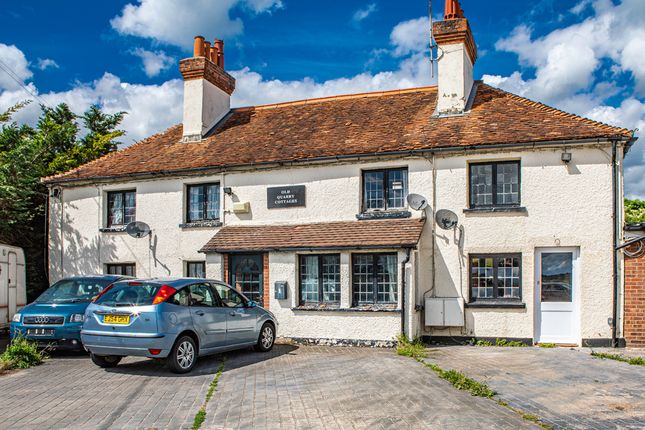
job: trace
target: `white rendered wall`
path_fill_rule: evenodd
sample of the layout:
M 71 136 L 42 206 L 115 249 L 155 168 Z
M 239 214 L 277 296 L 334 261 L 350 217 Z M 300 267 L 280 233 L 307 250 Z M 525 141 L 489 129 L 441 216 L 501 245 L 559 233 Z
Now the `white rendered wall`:
M 184 81 L 183 136 L 190 136 L 198 135 L 201 137 L 229 112 L 230 108 L 230 95 L 220 89 L 211 83 L 204 79 L 193 79 Z
M 438 97 L 437 112 L 440 114 L 450 114 L 461 113 L 464 111 L 473 86 L 473 65 L 467 53 L 465 44 L 461 43 L 453 44 L 441 45 L 440 49 L 441 55 L 438 62 Z

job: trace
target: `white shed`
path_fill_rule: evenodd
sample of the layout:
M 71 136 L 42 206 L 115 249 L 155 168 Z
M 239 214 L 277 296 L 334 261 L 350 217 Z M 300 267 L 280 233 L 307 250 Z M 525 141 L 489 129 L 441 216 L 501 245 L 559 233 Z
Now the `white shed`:
M 17 310 L 26 304 L 26 286 L 25 263 L 24 253 L 21 248 L 7 245 L 0 243 L 0 329 L 8 328 L 10 322 Z

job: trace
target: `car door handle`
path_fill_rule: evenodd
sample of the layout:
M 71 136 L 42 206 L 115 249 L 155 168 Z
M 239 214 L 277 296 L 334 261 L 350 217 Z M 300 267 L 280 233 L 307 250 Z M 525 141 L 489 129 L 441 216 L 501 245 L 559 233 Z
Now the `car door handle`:
M 235 316 L 238 314 L 236 312 L 232 311 L 231 313 L 230 311 L 230 316 Z
M 204 316 L 205 313 L 202 311 L 196 311 L 196 314 L 200 316 Z

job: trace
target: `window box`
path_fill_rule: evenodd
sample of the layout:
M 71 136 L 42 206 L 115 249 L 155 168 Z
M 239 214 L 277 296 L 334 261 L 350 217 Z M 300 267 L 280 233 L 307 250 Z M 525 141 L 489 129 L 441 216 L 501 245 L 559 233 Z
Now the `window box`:
M 217 220 L 215 221 L 204 221 L 185 223 L 179 224 L 179 227 L 183 229 L 207 228 L 213 228 L 220 227 L 223 225 L 221 221 Z
M 500 309 L 526 309 L 526 303 L 516 300 L 481 300 L 464 304 L 466 308 L 481 309 L 491 308 Z
M 489 212 L 493 208 L 518 208 L 521 204 L 521 199 L 520 190 L 521 186 L 520 161 L 507 161 L 505 162 L 473 163 L 469 164 L 469 195 L 470 209 L 488 209 Z
M 364 212 L 356 215 L 357 220 L 364 220 L 387 219 L 393 219 L 410 218 L 412 214 L 408 211 L 372 211 L 368 212 Z
M 522 299 L 521 292 L 522 273 L 521 268 L 521 254 L 491 254 L 487 255 L 469 255 L 469 277 L 470 303 L 477 306 L 482 306 L 485 302 L 489 305 L 510 304 L 520 304 Z
M 465 213 L 527 213 L 527 208 L 520 206 L 499 206 L 495 207 L 485 207 L 467 208 L 462 211 Z
M 371 307 L 375 306 L 390 305 L 395 308 L 398 304 L 397 254 L 352 254 L 352 285 L 353 307 L 359 308 L 363 306 Z
M 129 190 L 127 191 L 111 191 L 107 193 L 107 228 L 123 227 L 136 220 L 136 190 Z
M 220 187 L 219 183 L 188 185 L 186 189 L 187 202 L 186 203 L 186 223 L 181 225 L 189 227 L 205 222 L 219 222 L 220 216 Z
M 376 312 L 385 313 L 401 313 L 401 310 L 394 307 L 366 306 L 356 307 L 350 308 L 346 308 L 318 306 L 308 306 L 299 306 L 291 309 L 292 311 L 315 312 L 328 312 L 351 313 L 361 312 L 378 313 Z
M 401 210 L 406 208 L 406 198 L 408 191 L 408 172 L 407 168 L 400 168 L 396 169 L 388 169 L 363 171 L 362 180 L 363 193 L 362 208 L 362 213 L 389 211 Z
M 322 254 L 320 255 L 300 255 L 299 259 L 300 277 L 299 275 L 300 305 L 307 307 L 312 306 L 316 307 L 339 306 L 340 300 L 340 254 Z
M 113 227 L 110 227 L 100 228 L 99 231 L 105 233 L 119 233 L 126 232 L 126 226 L 117 226 Z

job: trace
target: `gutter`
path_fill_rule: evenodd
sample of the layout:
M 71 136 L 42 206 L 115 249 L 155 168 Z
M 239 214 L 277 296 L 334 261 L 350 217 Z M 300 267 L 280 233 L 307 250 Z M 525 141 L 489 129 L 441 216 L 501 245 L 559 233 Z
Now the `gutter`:
M 209 253 L 220 253 L 239 254 L 248 253 L 271 252 L 309 251 L 311 252 L 320 251 L 353 250 L 364 250 L 387 249 L 415 249 L 417 245 L 415 244 L 403 244 L 389 245 L 385 244 L 381 245 L 334 246 L 320 247 L 288 247 L 251 249 L 237 248 L 232 250 L 227 248 L 214 248 L 210 249 L 202 248 L 198 252 L 206 254 Z
M 202 167 L 154 172 L 132 173 L 120 175 L 100 176 L 82 179 L 72 178 L 56 180 L 41 179 L 42 183 L 50 186 L 69 183 L 90 183 L 104 181 L 113 181 L 126 178 L 153 178 L 161 176 L 197 175 L 202 172 L 220 173 L 238 170 L 246 170 L 250 168 L 262 168 L 281 167 L 322 162 L 332 162 L 346 160 L 377 159 L 382 157 L 401 156 L 431 155 L 450 152 L 485 151 L 494 149 L 533 148 L 565 145 L 569 146 L 590 143 L 600 144 L 609 140 L 616 142 L 620 141 L 632 144 L 636 138 L 621 136 L 608 136 L 595 138 L 567 140 L 558 140 L 504 144 L 455 146 L 440 148 L 392 151 L 377 153 L 370 153 L 316 157 L 299 160 L 243 163 L 234 165 Z

